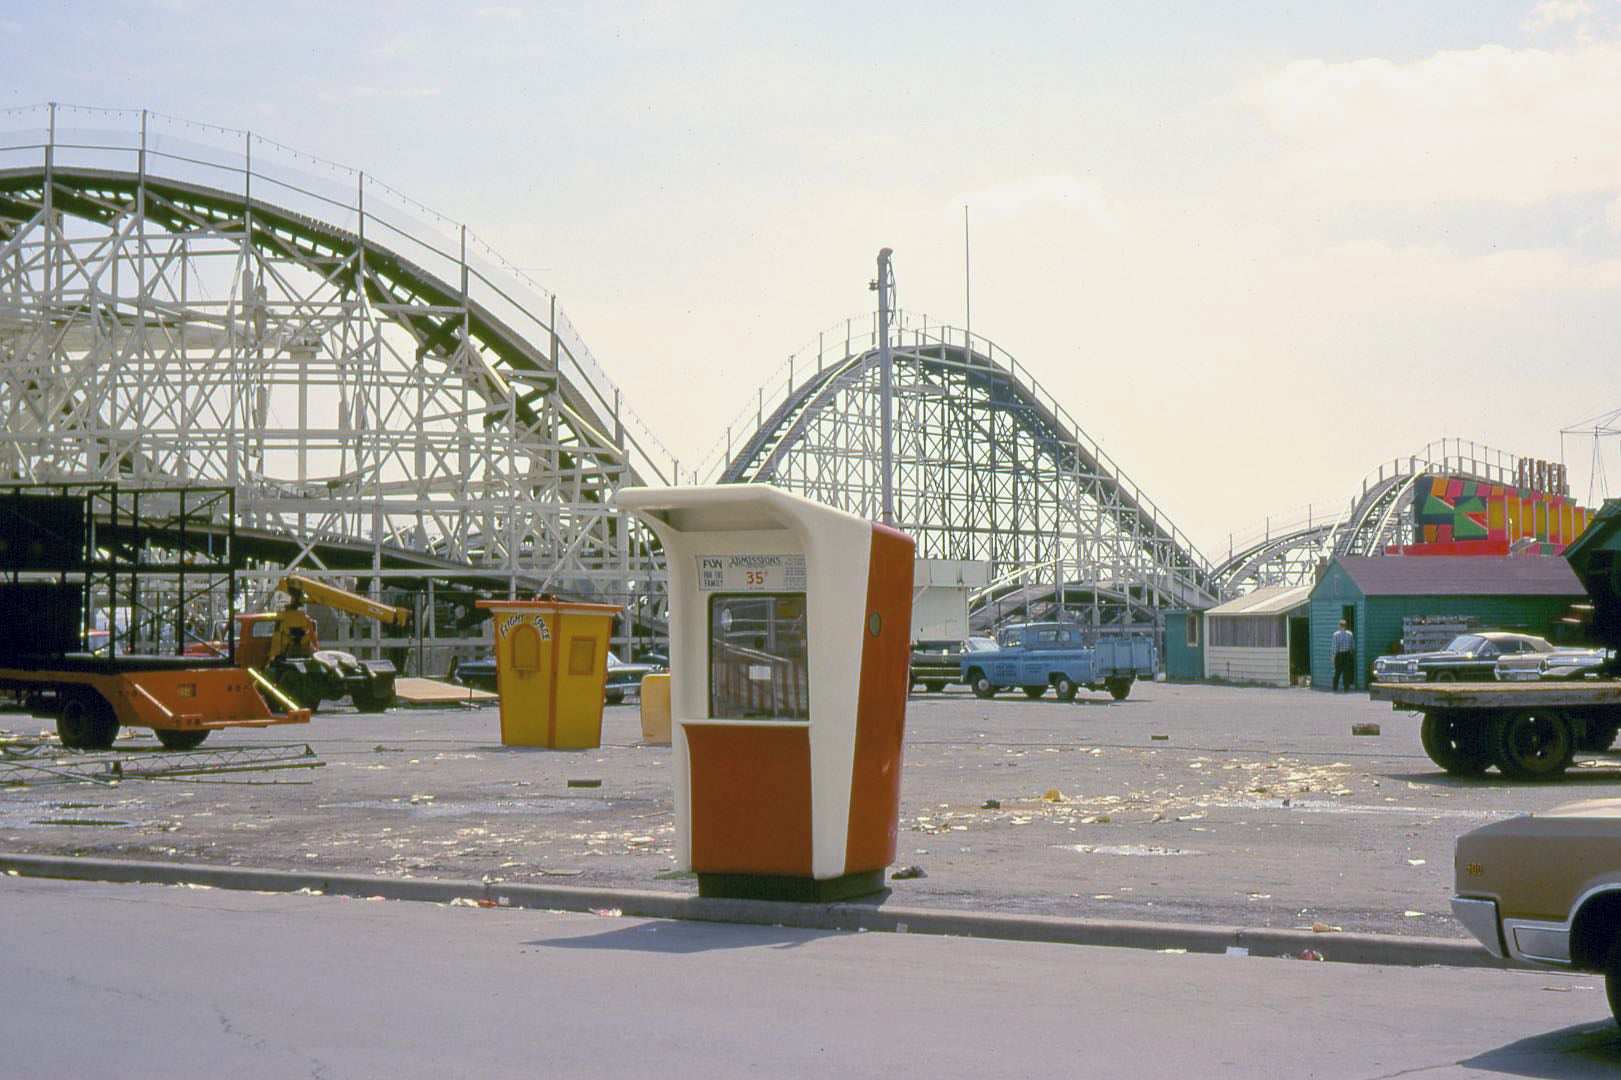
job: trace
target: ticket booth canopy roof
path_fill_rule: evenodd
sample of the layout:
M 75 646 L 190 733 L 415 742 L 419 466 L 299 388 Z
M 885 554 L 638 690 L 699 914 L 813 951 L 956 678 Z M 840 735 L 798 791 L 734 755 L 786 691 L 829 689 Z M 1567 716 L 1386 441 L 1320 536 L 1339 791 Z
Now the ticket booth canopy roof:
M 613 499 L 622 508 L 640 513 L 665 525 L 673 532 L 681 533 L 762 531 L 777 529 L 799 530 L 810 527 L 817 518 L 824 520 L 830 514 L 856 521 L 865 520 L 782 489 L 761 485 L 709 485 L 678 488 L 622 488 Z

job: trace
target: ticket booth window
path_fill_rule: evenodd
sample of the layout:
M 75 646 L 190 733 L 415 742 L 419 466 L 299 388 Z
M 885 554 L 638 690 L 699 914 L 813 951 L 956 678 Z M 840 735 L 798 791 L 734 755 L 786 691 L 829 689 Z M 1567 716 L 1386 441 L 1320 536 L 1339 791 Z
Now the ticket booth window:
M 760 719 L 809 720 L 806 602 L 804 593 L 722 595 L 710 597 L 710 716 L 719 719 Z

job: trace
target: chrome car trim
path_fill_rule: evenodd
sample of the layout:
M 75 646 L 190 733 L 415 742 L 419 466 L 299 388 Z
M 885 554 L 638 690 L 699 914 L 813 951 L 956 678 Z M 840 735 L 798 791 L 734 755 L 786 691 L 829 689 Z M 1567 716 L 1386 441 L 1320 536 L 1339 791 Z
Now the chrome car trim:
M 1547 964 L 1566 966 L 1570 965 L 1570 927 L 1568 922 L 1554 923 L 1533 920 L 1503 919 L 1503 934 L 1511 943 L 1511 953 L 1517 959 Z
M 1485 947 L 1493 957 L 1500 959 L 1506 957 L 1500 932 L 1497 908 L 1495 901 L 1457 897 L 1453 897 L 1451 903 L 1454 915 Z

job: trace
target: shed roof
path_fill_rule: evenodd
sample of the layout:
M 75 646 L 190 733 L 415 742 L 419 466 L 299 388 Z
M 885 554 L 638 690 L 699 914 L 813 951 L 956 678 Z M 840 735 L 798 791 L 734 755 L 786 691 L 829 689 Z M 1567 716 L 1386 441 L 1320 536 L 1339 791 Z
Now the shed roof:
M 1365 596 L 1413 596 L 1446 595 L 1583 597 L 1586 591 L 1563 558 L 1524 555 L 1503 557 L 1469 556 L 1397 556 L 1340 556 L 1336 561 Z
M 1313 586 L 1309 585 L 1291 586 L 1265 586 L 1264 587 L 1208 610 L 1206 614 L 1212 616 L 1281 614 L 1308 603 Z

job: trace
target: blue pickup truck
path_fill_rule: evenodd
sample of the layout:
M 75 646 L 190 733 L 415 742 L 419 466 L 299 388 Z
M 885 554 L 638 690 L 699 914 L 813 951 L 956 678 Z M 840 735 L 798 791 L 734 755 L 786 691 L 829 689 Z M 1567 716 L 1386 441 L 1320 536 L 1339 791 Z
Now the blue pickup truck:
M 1093 647 L 1084 644 L 1080 626 L 1064 623 L 1030 623 L 1001 631 L 996 650 L 971 654 L 962 660 L 962 680 L 981 698 L 991 698 L 1000 690 L 1017 686 L 1031 699 L 1040 698 L 1052 687 L 1060 701 L 1072 701 L 1080 687 L 1108 691 L 1116 701 L 1125 699 L 1137 677 L 1152 679 L 1157 664 L 1153 639 L 1145 635 L 1110 635 L 1101 637 Z

